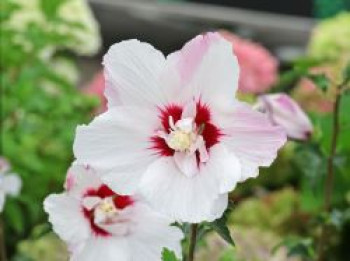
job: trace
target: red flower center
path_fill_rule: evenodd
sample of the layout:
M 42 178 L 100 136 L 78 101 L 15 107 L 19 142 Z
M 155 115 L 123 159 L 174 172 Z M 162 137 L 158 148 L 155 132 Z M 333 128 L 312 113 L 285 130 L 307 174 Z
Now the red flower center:
M 87 190 L 84 197 L 95 196 L 93 197 L 98 197 L 102 199 L 110 197 L 113 197 L 113 201 L 114 205 L 116 208 L 121 210 L 133 204 L 133 199 L 129 196 L 125 196 L 119 195 L 113 192 L 109 187 L 105 185 L 101 185 L 98 189 L 92 188 Z M 85 217 L 89 220 L 91 227 L 92 231 L 98 236 L 104 236 L 102 237 L 110 236 L 110 233 L 101 228 L 95 224 L 94 219 L 94 209 L 90 210 L 89 210 L 84 207 L 83 208 L 83 212 Z
M 204 140 L 207 151 L 214 145 L 218 143 L 222 135 L 218 127 L 215 126 L 211 121 L 211 116 L 209 107 L 199 101 L 196 105 L 196 115 L 194 121 L 198 129 L 202 125 L 202 130 L 201 134 Z M 175 123 L 180 120 L 182 115 L 183 107 L 173 104 L 160 109 L 160 114 L 159 116 L 163 130 L 164 131 L 169 134 L 171 130 L 171 127 L 169 123 L 169 118 L 172 117 L 174 122 Z M 151 144 L 152 144 L 150 148 L 156 151 L 157 154 L 161 156 L 174 156 L 175 150 L 169 147 L 164 139 L 158 135 L 155 135 L 150 138 Z

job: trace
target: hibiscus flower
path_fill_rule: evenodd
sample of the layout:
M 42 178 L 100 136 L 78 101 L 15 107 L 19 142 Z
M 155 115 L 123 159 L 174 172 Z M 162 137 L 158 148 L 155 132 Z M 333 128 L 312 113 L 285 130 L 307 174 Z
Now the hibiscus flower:
M 124 261 L 142 260 L 149 261 L 161 260 L 161 254 L 164 247 L 173 251 L 180 257 L 181 249 L 180 242 L 183 236 L 179 228 L 170 226 L 171 220 L 155 212 L 142 202 L 142 198 L 135 196 L 123 196 L 115 193 L 99 179 L 96 173 L 92 168 L 74 164 L 69 170 L 66 183 L 67 192 L 48 196 L 44 203 L 45 210 L 48 214 L 54 230 L 63 240 L 67 242 L 71 253 L 71 261 L 96 261 L 100 260 L 107 261 L 119 260 Z
M 179 221 L 197 223 L 205 220 L 209 221 L 220 217 L 227 206 L 228 197 L 227 193 L 233 189 L 237 183 L 258 175 L 258 166 L 269 166 L 275 158 L 278 150 L 286 141 L 285 131 L 280 127 L 272 125 L 264 114 L 253 110 L 247 105 L 233 98 L 238 86 L 239 65 L 232 51 L 232 45 L 216 32 L 198 36 L 185 45 L 182 50 L 173 53 L 166 57 L 150 45 L 136 40 L 123 41 L 112 46 L 104 58 L 108 111 L 96 118 L 88 125 L 84 125 L 77 128 L 74 150 L 78 162 L 89 164 L 101 173 L 103 181 L 119 194 L 129 194 L 139 190 L 154 208 L 167 214 Z

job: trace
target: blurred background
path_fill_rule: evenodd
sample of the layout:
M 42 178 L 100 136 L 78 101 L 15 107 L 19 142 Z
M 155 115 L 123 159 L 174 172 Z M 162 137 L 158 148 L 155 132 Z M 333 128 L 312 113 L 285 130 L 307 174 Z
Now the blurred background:
M 8 167 L 0 169 L 0 192 L 7 196 L 0 220 L 0 250 L 4 259 L 16 261 L 55 261 L 68 260 L 65 246 L 52 232 L 42 208 L 42 201 L 49 193 L 62 192 L 66 171 L 73 159 L 72 146 L 76 125 L 89 122 L 95 115 L 105 111 L 105 101 L 103 96 L 104 82 L 101 63 L 102 57 L 112 43 L 132 38 L 148 42 L 167 54 L 179 49 L 194 36 L 209 31 L 217 31 L 233 44 L 233 51 L 237 56 L 242 70 L 238 98 L 253 104 L 261 94 L 284 92 L 312 119 L 313 131 L 307 139 L 289 141 L 271 168 L 261 170 L 259 178 L 240 185 L 232 194 L 233 209 L 228 216 L 231 232 L 236 242 L 236 248 L 231 247 L 210 232 L 200 241 L 198 260 L 238 261 L 273 260 L 315 260 L 318 240 L 323 226 L 327 225 L 330 231 L 326 250 L 327 260 L 349 261 L 350 223 L 350 103 L 349 95 L 344 94 L 339 117 L 342 125 L 335 161 L 336 169 L 331 211 L 323 211 L 326 166 L 331 144 L 333 109 L 339 83 L 346 78 L 350 56 L 350 0 L 298 0 L 290 1 L 268 0 L 39 0 L 2 0 L 0 4 L 1 42 L 0 72 L 1 82 L 1 157 Z M 1 184 L 1 176 L 14 175 L 20 178 L 22 184 L 20 192 L 8 196 Z

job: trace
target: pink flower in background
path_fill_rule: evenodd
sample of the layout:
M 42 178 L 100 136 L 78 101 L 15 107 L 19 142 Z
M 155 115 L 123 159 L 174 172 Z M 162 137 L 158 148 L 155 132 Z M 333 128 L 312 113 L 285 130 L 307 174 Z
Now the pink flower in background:
M 313 127 L 311 121 L 305 113 L 295 101 L 289 96 L 283 93 L 275 94 L 264 95 L 260 96 L 256 105 L 257 109 L 262 112 L 266 113 L 268 117 L 273 124 L 278 125 L 284 128 L 289 138 L 303 140 L 307 140 L 313 132 Z
M 150 45 L 136 40 L 123 41 L 112 46 L 104 57 L 108 111 L 95 118 L 90 124 L 77 127 L 74 145 L 74 153 L 78 161 L 91 166 L 101 173 L 103 181 L 119 194 L 131 194 L 138 190 L 155 209 L 166 214 L 179 221 L 197 223 L 206 220 L 211 221 L 219 218 L 227 207 L 229 193 L 238 183 L 257 176 L 259 168 L 269 166 L 277 156 L 277 151 L 286 141 L 285 133 L 281 127 L 272 125 L 264 115 L 232 97 L 237 90 L 239 66 L 230 43 L 216 32 L 198 36 L 189 42 L 181 50 L 165 56 Z
M 220 31 L 220 34 L 226 39 L 230 41 L 233 45 L 233 50 L 238 60 L 240 67 L 239 90 L 245 93 L 250 93 L 257 94 L 262 93 L 270 89 L 277 79 L 278 75 L 278 62 L 267 49 L 262 46 L 258 44 L 245 39 L 241 38 L 234 34 L 227 31 Z
M 302 79 L 294 92 L 301 104 L 305 109 L 318 112 L 325 113 L 331 112 L 333 109 L 333 99 L 335 92 L 335 88 L 329 88 L 325 94 L 310 80 L 305 78 Z M 328 78 L 333 80 L 333 82 L 337 80 L 335 76 L 342 69 L 334 68 L 331 66 L 321 66 L 310 69 L 310 73 L 317 74 L 325 74 Z
M 54 231 L 67 243 L 71 254 L 70 261 L 94 261 L 98 260 L 111 261 L 119 260 L 124 261 L 132 261 L 137 260 L 150 261 L 161 260 L 161 254 L 164 247 L 175 252 L 177 256 L 181 257 L 181 247 L 180 242 L 183 237 L 181 230 L 170 225 L 172 220 L 155 212 L 138 196 L 124 196 L 114 193 L 109 187 L 102 183 L 95 171 L 91 168 L 74 163 L 68 172 L 69 190 L 61 194 L 54 194 L 47 197 L 44 202 L 44 209 L 49 215 L 49 219 L 53 226 Z
M 93 80 L 89 83 L 87 87 L 84 88 L 84 92 L 98 97 L 101 103 L 99 108 L 98 109 L 97 113 L 100 113 L 106 111 L 107 107 L 107 101 L 104 95 L 105 87 L 105 80 L 104 75 L 102 71 L 100 71 L 94 76 Z

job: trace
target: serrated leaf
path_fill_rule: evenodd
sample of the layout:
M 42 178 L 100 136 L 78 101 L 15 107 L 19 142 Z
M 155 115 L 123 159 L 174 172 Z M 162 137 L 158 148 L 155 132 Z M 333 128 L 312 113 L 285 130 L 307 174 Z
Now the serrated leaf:
M 220 218 L 218 219 L 213 222 L 209 223 L 210 225 L 220 236 L 222 238 L 228 243 L 233 246 L 235 246 L 235 244 L 233 238 L 232 238 L 229 230 L 226 223 L 227 223 L 227 215 L 225 214 Z
M 162 252 L 162 261 L 178 261 L 178 260 L 174 252 L 166 248 L 164 248 Z
M 326 92 L 330 84 L 330 82 L 328 78 L 325 74 L 309 74 L 307 77 L 320 89 L 324 92 Z

